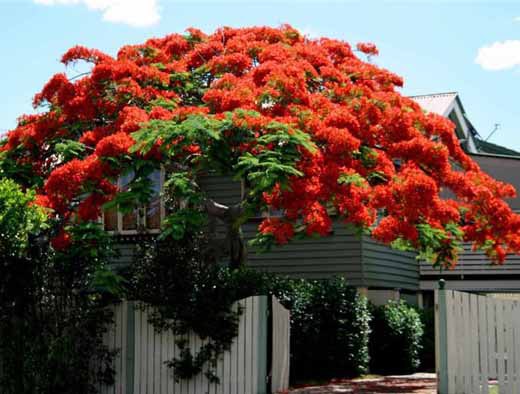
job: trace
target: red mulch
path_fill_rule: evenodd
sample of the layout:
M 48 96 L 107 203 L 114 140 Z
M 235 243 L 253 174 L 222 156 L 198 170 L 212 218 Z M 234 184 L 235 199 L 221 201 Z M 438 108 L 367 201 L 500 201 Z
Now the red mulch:
M 333 381 L 326 385 L 322 386 L 313 386 L 296 388 L 288 392 L 291 394 L 329 394 L 341 393 L 364 394 L 384 394 L 388 393 L 403 394 L 436 394 L 436 379 L 428 378 L 414 378 L 384 377 L 386 378 L 361 380 L 339 380 Z

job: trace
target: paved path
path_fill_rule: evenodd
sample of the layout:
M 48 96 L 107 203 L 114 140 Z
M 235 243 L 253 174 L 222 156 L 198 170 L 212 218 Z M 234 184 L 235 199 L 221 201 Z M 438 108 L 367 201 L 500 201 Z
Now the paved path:
M 291 394 L 337 394 L 341 393 L 364 394 L 386 394 L 390 393 L 399 394 L 436 394 L 436 380 L 434 374 L 413 374 L 415 375 L 397 376 L 392 376 L 370 379 L 338 380 L 332 381 L 328 384 L 323 386 L 315 386 L 296 388 L 288 392 Z

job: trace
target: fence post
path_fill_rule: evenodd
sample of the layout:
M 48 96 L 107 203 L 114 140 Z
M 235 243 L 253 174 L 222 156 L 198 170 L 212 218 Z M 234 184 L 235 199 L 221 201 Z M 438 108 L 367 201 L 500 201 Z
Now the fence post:
M 439 282 L 439 289 L 437 292 L 436 308 L 435 308 L 437 328 L 436 333 L 436 349 L 437 355 L 436 359 L 437 363 L 437 394 L 454 394 L 448 392 L 449 388 L 448 383 L 448 347 L 447 312 L 446 297 L 445 282 L 442 278 Z

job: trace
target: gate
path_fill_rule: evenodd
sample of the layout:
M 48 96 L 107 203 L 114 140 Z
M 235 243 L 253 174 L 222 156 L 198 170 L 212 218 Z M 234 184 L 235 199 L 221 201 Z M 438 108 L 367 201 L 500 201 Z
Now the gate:
M 445 290 L 442 285 L 435 295 L 436 349 L 438 385 L 438 394 L 489 394 L 489 380 L 496 380 L 501 394 L 520 394 L 520 302 L 511 300 L 507 300 L 450 290 Z
M 256 296 L 236 302 L 235 308 L 242 307 L 239 325 L 239 332 L 230 349 L 223 354 L 214 369 L 220 381 L 219 384 L 212 383 L 202 373 L 189 380 L 176 382 L 172 370 L 165 365 L 166 361 L 178 356 L 179 350 L 175 344 L 176 338 L 170 331 L 157 333 L 148 321 L 148 308 L 135 308 L 132 302 L 123 302 L 114 307 L 114 322 L 105 335 L 104 342 L 112 349 L 119 350 L 113 365 L 116 372 L 114 386 L 100 386 L 100 394 L 259 394 L 274 393 L 288 389 L 289 373 L 289 313 L 274 297 Z M 195 352 L 205 343 L 193 332 L 186 337 L 192 352 Z

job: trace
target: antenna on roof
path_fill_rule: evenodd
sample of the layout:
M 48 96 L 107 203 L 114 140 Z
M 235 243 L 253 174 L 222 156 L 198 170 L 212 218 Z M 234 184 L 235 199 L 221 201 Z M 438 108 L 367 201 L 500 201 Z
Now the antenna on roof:
M 501 127 L 499 123 L 495 123 L 494 126 L 494 128 L 488 136 L 484 141 L 488 141 L 495 132 Z

